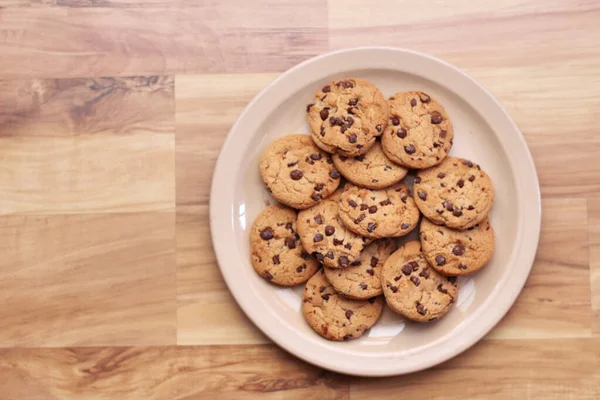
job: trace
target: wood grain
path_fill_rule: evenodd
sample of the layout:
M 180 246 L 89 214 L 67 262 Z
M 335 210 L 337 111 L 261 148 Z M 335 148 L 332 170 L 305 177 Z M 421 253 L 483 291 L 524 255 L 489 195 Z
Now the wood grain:
M 132 214 L 117 214 L 50 216 L 5 216 L 0 218 L 0 252 L 4 255 L 0 261 L 0 318 L 2 325 L 0 332 L 0 347 L 25 346 L 120 345 L 174 344 L 176 336 L 175 243 L 174 213 L 136 213 Z
M 591 298 L 593 331 L 596 336 L 600 336 L 600 196 L 588 199 L 589 215 L 589 236 L 590 250 L 589 254 L 590 258 L 590 278 Z

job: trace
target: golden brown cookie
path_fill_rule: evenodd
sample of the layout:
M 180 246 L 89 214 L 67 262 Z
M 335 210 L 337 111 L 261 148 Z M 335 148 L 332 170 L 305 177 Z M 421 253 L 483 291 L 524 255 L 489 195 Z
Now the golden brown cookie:
M 359 259 L 360 254 L 365 244 L 365 239 L 347 229 L 340 219 L 338 202 L 330 200 L 325 200 L 310 208 L 299 213 L 297 225 L 299 234 L 304 247 L 308 252 L 314 254 L 318 261 L 331 268 L 346 268 Z
M 330 155 L 317 147 L 308 135 L 294 134 L 277 139 L 269 145 L 262 155 L 260 165 L 261 176 L 269 191 L 275 199 L 284 204 L 297 209 L 305 209 L 317 203 L 334 192 L 340 183 L 341 176 L 334 166 Z
M 390 161 L 382 151 L 380 142 L 376 142 L 368 152 L 360 156 L 350 157 L 342 156 L 337 154 L 333 155 L 334 164 L 337 170 L 349 181 L 359 186 L 374 189 L 381 189 L 392 185 L 401 181 L 407 175 L 407 169 Z
M 408 187 L 404 184 L 400 183 L 388 188 L 376 190 L 357 187 L 348 183 L 340 196 L 340 215 L 343 222 L 346 227 L 359 235 L 370 238 L 397 237 L 406 235 L 416 227 L 420 214 L 411 196 Z
M 322 270 L 314 275 L 307 283 L 304 291 L 302 309 L 303 314 L 308 324 L 319 334 L 327 339 L 338 341 L 353 339 L 361 336 L 375 324 L 381 315 L 384 302 L 381 296 L 372 298 L 368 300 L 356 300 L 347 298 L 338 294 L 331 285 Z
M 314 257 L 304 250 L 296 230 L 296 221 L 297 215 L 295 210 L 279 205 L 272 205 L 261 212 L 254 222 L 250 234 L 251 259 L 253 267 L 258 274 L 270 282 L 285 286 L 290 286 L 305 282 L 318 270 L 319 264 Z
M 409 168 L 423 169 L 438 164 L 446 157 L 452 146 L 453 138 L 453 126 L 443 106 L 430 96 L 422 92 L 400 92 L 391 97 L 388 102 L 390 109 L 390 118 L 386 129 L 382 137 L 382 149 L 389 159 L 399 164 Z
M 374 143 L 376 137 L 380 136 L 384 129 L 389 115 L 388 105 L 382 94 L 376 86 L 363 79 L 351 78 L 331 82 L 316 93 L 315 101 L 307 106 L 308 123 L 312 133 L 312 138 L 320 148 L 330 153 L 336 153 L 347 156 L 355 156 L 366 153 Z
M 490 178 L 478 165 L 466 159 L 447 157 L 441 164 L 425 170 L 419 171 L 415 179 L 413 191 L 415 202 L 424 216 L 436 224 L 447 226 L 451 228 L 463 230 L 472 227 L 485 219 L 492 205 L 494 198 L 494 189 Z
M 410 319 L 423 322 L 437 319 L 447 313 L 457 298 L 458 292 L 454 277 L 445 277 L 431 268 L 421 253 L 421 244 L 417 241 L 411 241 L 406 243 L 390 256 L 384 264 L 382 272 L 382 282 L 384 295 L 387 303 L 394 311 Z
M 325 273 L 329 281 L 337 292 L 347 297 L 355 299 L 367 299 L 382 294 L 381 279 L 381 271 L 383 264 L 390 254 L 394 252 L 397 248 L 396 242 L 390 238 L 377 240 L 365 247 L 360 256 L 360 259 L 346 268 L 337 269 L 325 268 Z
M 480 223 L 464 231 L 460 231 L 437 225 L 424 218 L 420 225 L 420 238 L 424 257 L 431 265 L 435 269 L 444 275 L 453 276 L 468 274 L 479 270 L 491 259 L 494 249 L 494 233 L 488 217 Z

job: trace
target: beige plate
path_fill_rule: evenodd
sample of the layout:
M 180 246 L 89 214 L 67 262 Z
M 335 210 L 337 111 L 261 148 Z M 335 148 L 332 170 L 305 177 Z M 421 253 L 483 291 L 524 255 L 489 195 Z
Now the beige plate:
M 391 48 L 358 48 L 326 54 L 307 61 L 287 71 L 265 89 L 247 106 L 230 132 L 220 154 L 213 177 L 210 205 L 211 230 L 214 246 L 222 273 L 232 293 L 244 311 L 261 330 L 284 349 L 309 362 L 330 370 L 356 375 L 377 376 L 403 374 L 433 366 L 458 354 L 477 342 L 502 318 L 514 302 L 527 278 L 537 249 L 541 220 L 541 202 L 536 170 L 524 138 L 512 120 L 493 96 L 471 78 L 445 62 L 414 52 Z M 304 321 L 300 311 L 302 286 L 293 289 L 275 287 L 256 275 L 250 263 L 248 231 L 268 198 L 259 175 L 259 157 L 264 148 L 274 139 L 289 133 L 308 132 L 305 110 L 317 89 L 335 78 L 360 77 L 373 81 L 387 97 L 398 91 L 421 90 L 430 93 L 444 105 L 454 124 L 456 141 L 450 155 L 470 158 L 480 164 L 491 177 L 497 191 L 491 217 L 496 234 L 496 250 L 491 263 L 478 273 L 459 280 L 460 290 L 456 307 L 439 321 L 423 324 L 409 322 L 387 310 L 376 326 L 359 339 L 346 342 L 330 342 L 317 335 Z

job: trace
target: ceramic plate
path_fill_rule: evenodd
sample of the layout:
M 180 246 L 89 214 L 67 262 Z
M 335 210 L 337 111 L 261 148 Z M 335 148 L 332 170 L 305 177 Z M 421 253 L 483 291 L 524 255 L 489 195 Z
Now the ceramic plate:
M 242 113 L 230 132 L 222 149 L 214 172 L 210 202 L 210 217 L 213 242 L 221 271 L 230 290 L 243 310 L 259 328 L 277 344 L 302 359 L 329 370 L 361 376 L 381 376 L 403 374 L 430 367 L 457 355 L 481 339 L 507 312 L 519 294 L 528 276 L 537 249 L 541 219 L 541 202 L 536 170 L 526 143 L 518 128 L 495 98 L 470 77 L 443 61 L 415 52 L 391 48 L 357 48 L 330 53 L 306 61 L 287 71 L 255 97 Z M 293 288 L 281 288 L 270 284 L 256 274 L 251 266 L 249 250 L 249 231 L 255 218 L 269 199 L 259 175 L 260 154 L 271 141 L 287 134 L 308 132 L 305 109 L 317 90 L 332 80 L 344 77 L 360 77 L 375 83 L 387 98 L 398 91 L 420 90 L 429 93 L 444 105 L 454 125 L 454 145 L 450 154 L 474 160 L 491 176 L 497 195 L 491 213 L 491 219 L 496 235 L 496 247 L 492 261 L 479 272 L 459 280 L 459 296 L 454 308 L 440 321 L 421 324 L 408 321 L 386 308 L 380 321 L 360 339 L 343 342 L 327 341 L 315 333 L 304 320 L 300 310 L 303 285 Z

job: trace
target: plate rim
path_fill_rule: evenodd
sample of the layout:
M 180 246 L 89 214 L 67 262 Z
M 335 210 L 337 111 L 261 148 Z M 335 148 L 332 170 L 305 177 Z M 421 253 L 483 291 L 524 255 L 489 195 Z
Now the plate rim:
M 456 356 L 475 344 L 499 322 L 513 305 L 521 291 L 530 273 L 537 252 L 541 230 L 541 195 L 538 176 L 534 161 L 524 136 L 503 106 L 488 90 L 463 71 L 444 61 L 426 54 L 402 48 L 381 46 L 369 46 L 343 49 L 325 53 L 301 62 L 284 72 L 259 92 L 245 107 L 228 133 L 221 149 L 213 172 L 209 204 L 211 236 L 218 266 L 229 290 L 242 310 L 257 327 L 276 344 L 297 357 L 324 369 L 359 376 L 391 376 L 409 373 L 429 368 Z M 328 58 L 342 57 L 356 53 L 387 53 L 420 59 L 425 63 L 430 63 L 460 78 L 474 89 L 499 112 L 499 116 L 511 127 L 512 138 L 519 143 L 520 162 L 526 164 L 529 183 L 528 210 L 534 214 L 527 214 L 527 225 L 520 221 L 519 236 L 527 227 L 532 243 L 527 254 L 518 258 L 525 259 L 518 281 L 509 286 L 510 293 L 505 294 L 505 302 L 493 311 L 493 317 L 485 316 L 485 321 L 476 325 L 467 341 L 461 338 L 451 350 L 441 348 L 438 354 L 428 358 L 419 363 L 404 365 L 397 356 L 386 360 L 387 367 L 366 368 L 363 363 L 354 364 L 335 361 L 336 357 L 329 358 L 316 354 L 309 354 L 271 327 L 269 327 L 264 315 L 260 315 L 244 298 L 244 294 L 236 288 L 235 275 L 222 266 L 232 257 L 227 244 L 222 242 L 223 236 L 222 223 L 217 230 L 216 225 L 222 222 L 233 223 L 235 205 L 232 197 L 231 204 L 222 201 L 222 195 L 233 190 L 220 183 L 231 170 L 226 163 L 226 153 L 231 150 L 234 132 L 238 131 L 250 112 L 254 108 L 285 79 L 301 70 Z M 490 299 L 499 296 L 499 284 L 487 297 L 480 306 L 477 315 L 489 308 Z M 472 102 L 465 99 L 448 86 L 433 79 L 432 81 L 446 88 L 476 109 Z M 473 322 L 473 313 L 447 335 L 459 330 L 460 325 L 469 325 L 465 321 Z M 511 261 L 522 247 L 522 242 L 513 248 Z M 387 68 L 406 73 L 410 73 L 398 66 L 387 66 Z M 518 184 L 523 182 L 515 177 L 517 188 L 517 195 L 522 195 Z M 365 358 L 382 359 L 382 355 L 373 356 L 361 355 Z M 277 320 L 277 315 L 270 314 L 266 318 Z M 510 166 L 513 170 L 515 162 L 511 158 Z M 508 286 L 508 277 L 503 283 L 503 287 Z M 359 69 L 380 69 L 374 66 Z M 228 209 L 231 217 L 227 219 Z M 504 142 L 499 138 L 500 143 L 504 146 Z M 510 154 L 505 147 L 505 153 Z M 524 205 L 519 210 L 523 212 Z

